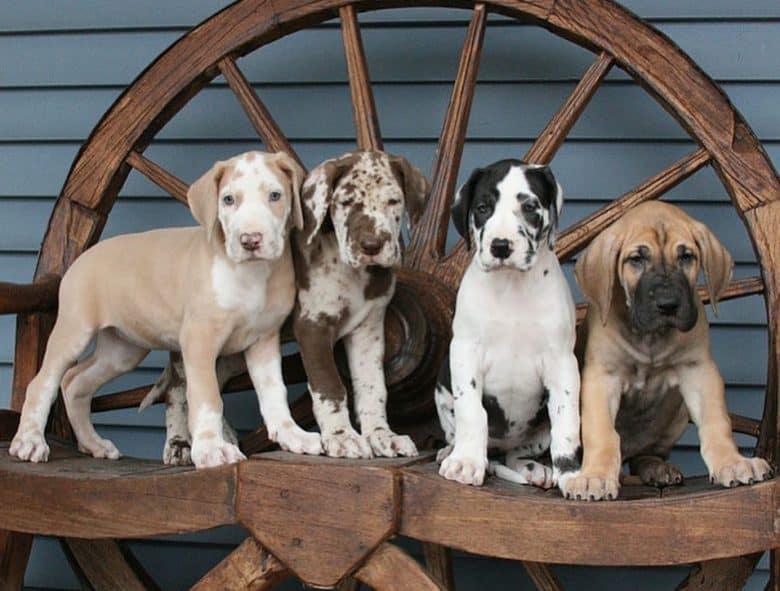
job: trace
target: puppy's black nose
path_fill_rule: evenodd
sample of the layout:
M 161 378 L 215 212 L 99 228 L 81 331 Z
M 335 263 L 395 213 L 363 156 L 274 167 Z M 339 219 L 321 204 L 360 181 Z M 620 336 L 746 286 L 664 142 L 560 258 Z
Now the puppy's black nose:
M 242 247 L 246 250 L 251 252 L 259 249 L 261 245 L 263 240 L 263 235 L 259 232 L 254 232 L 250 233 L 242 233 L 240 236 L 240 242 Z
M 490 246 L 490 251 L 492 255 L 496 258 L 501 259 L 505 259 L 509 257 L 512 253 L 511 244 L 508 239 L 493 239 Z
M 383 241 L 379 237 L 372 235 L 362 236 L 359 242 L 362 252 L 369 256 L 373 256 L 379 253 L 383 245 Z
M 678 296 L 668 293 L 659 293 L 656 297 L 656 307 L 662 314 L 671 316 L 676 313 L 680 306 L 680 300 Z

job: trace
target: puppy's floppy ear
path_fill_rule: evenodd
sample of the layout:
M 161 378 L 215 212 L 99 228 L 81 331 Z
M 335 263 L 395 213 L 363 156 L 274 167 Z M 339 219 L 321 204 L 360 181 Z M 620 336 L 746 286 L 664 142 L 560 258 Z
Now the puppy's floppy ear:
M 301 202 L 303 222 L 303 235 L 306 245 L 310 244 L 320 229 L 328 213 L 335 187 L 345 172 L 353 166 L 359 156 L 355 153 L 347 153 L 339 158 L 327 160 L 309 172 L 303 185 Z
M 607 228 L 591 243 L 578 259 L 575 266 L 575 275 L 577 282 L 591 304 L 596 305 L 599 311 L 602 323 L 606 324 L 611 304 L 614 281 L 618 271 L 618 261 L 622 240 L 613 228 Z
M 404 192 L 405 204 L 410 231 L 415 226 L 422 216 L 430 191 L 430 184 L 427 179 L 418 168 L 409 163 L 405 158 L 398 156 L 388 155 L 391 168 Z
M 554 250 L 556 234 L 561 211 L 563 203 L 563 192 L 561 187 L 555 178 L 549 166 L 545 165 L 537 166 L 534 165 L 526 170 L 526 176 L 533 192 L 539 197 L 542 203 L 548 211 L 550 222 L 547 237 L 549 249 Z
M 701 256 L 701 264 L 713 312 L 717 315 L 717 304 L 722 294 L 731 280 L 734 264 L 732 256 L 707 226 L 695 220 L 692 225 L 692 232 Z
M 208 240 L 211 241 L 218 226 L 218 194 L 219 184 L 228 162 L 224 161 L 217 161 L 212 168 L 191 185 L 187 194 L 187 200 L 193 216 L 206 231 Z
M 289 178 L 292 190 L 291 216 L 294 227 L 299 230 L 302 230 L 304 226 L 301 200 L 301 189 L 305 175 L 305 171 L 295 159 L 285 152 L 279 152 L 274 155 L 274 161 L 281 171 Z
M 470 212 L 476 186 L 484 171 L 483 169 L 477 167 L 471 174 L 467 181 L 459 188 L 451 209 L 451 214 L 454 226 L 462 238 L 465 240 L 467 249 L 470 250 L 471 246 L 469 222 Z

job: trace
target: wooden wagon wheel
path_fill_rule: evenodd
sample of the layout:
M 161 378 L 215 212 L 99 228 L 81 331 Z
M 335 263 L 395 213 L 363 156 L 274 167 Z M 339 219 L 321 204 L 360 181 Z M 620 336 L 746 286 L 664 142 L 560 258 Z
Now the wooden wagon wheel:
M 430 418 L 430 387 L 445 349 L 454 291 L 468 259 L 463 244 L 445 254 L 448 217 L 473 97 L 488 11 L 532 22 L 595 53 L 592 65 L 524 157 L 531 162 L 549 163 L 612 66 L 625 70 L 678 121 L 700 147 L 561 234 L 557 247 L 560 258 L 570 258 L 629 207 L 660 196 L 705 165 L 713 165 L 750 234 L 763 276 L 733 282 L 725 297 L 763 293 L 767 304 L 769 351 L 766 403 L 761 421 L 733 416 L 733 430 L 757 437 L 756 452 L 774 463 L 778 458 L 778 386 L 780 378 L 780 242 L 772 235 L 780 223 L 780 185 L 777 174 L 753 133 L 719 88 L 670 40 L 610 0 L 493 0 L 489 1 L 327 0 L 240 0 L 190 31 L 150 65 L 105 114 L 76 158 L 50 220 L 32 286 L 0 286 L 0 313 L 19 313 L 11 408 L 20 409 L 25 387 L 37 369 L 51 324 L 58 278 L 85 248 L 97 241 L 119 190 L 133 168 L 183 202 L 187 184 L 142 155 L 158 131 L 216 75 L 223 74 L 267 148 L 296 153 L 239 68 L 237 59 L 285 35 L 337 16 L 341 19 L 359 147 L 383 147 L 356 15 L 359 11 L 415 5 L 448 6 L 473 10 L 434 162 L 431 202 L 411 236 L 390 323 L 389 380 L 396 403 L 428 401 L 394 417 L 409 427 Z M 268 534 L 250 502 L 252 479 L 280 469 L 288 481 L 339 470 L 352 471 L 348 482 L 366 482 L 386 514 L 376 514 L 366 539 L 350 550 L 364 553 L 341 570 L 379 589 L 435 589 L 439 586 L 401 551 L 383 540 L 398 532 L 425 541 L 426 558 L 435 579 L 448 588 L 452 584 L 448 554 L 439 543 L 474 552 L 523 560 L 540 590 L 561 588 L 545 562 L 585 564 L 664 564 L 702 562 L 680 586 L 685 589 L 740 588 L 764 550 L 780 547 L 775 525 L 777 487 L 775 481 L 727 492 L 694 485 L 663 497 L 643 487 L 625 487 L 624 502 L 596 505 L 567 504 L 552 493 L 489 486 L 477 491 L 439 480 L 432 465 L 333 465 L 259 458 L 234 467 L 197 472 L 132 461 L 117 465 L 72 458 L 67 448 L 54 448 L 63 461 L 40 467 L 0 461 L 0 516 L 8 528 L 28 534 L 0 532 L 0 586 L 20 587 L 33 533 L 106 539 L 95 542 L 65 538 L 68 551 L 84 580 L 93 588 L 154 589 L 154 584 L 130 555 L 110 538 L 195 530 L 240 521 L 259 539 Z M 200 588 L 266 589 L 302 567 L 285 546 L 284 565 L 251 538 L 199 582 Z M 96 398 L 94 411 L 136 406 L 146 388 Z M 13 503 L 36 485 L 40 491 L 43 477 L 51 488 L 41 502 L 49 511 L 21 510 Z M 539 522 L 556 522 L 556 529 L 499 521 L 492 511 L 512 512 L 523 508 Z M 297 358 L 285 362 L 286 380 L 291 383 L 306 381 Z M 13 434 L 17 415 L 0 412 L 0 441 Z M 249 452 L 264 450 L 268 442 L 260 429 L 242 443 Z M 780 589 L 780 555 L 773 549 L 769 589 Z M 63 412 L 55 412 L 49 430 L 67 438 L 69 431 Z M 659 518 L 672 514 L 681 522 L 696 518 L 696 529 L 674 529 Z M 83 506 L 64 493 L 68 486 L 91 494 Z M 304 401 L 294 411 L 301 423 L 311 422 L 311 410 Z M 120 498 L 129 513 L 117 520 L 113 509 Z M 329 578 L 303 577 L 309 583 L 335 583 L 333 568 Z M 558 543 L 573 545 L 562 557 L 556 550 Z M 165 499 L 175 499 L 180 514 L 172 519 L 173 508 Z M 637 526 L 647 528 L 639 542 L 634 534 Z M 239 378 L 228 389 L 241 389 L 247 384 Z M 728 539 L 714 534 L 730 527 Z M 286 500 L 291 492 L 285 488 L 277 496 Z

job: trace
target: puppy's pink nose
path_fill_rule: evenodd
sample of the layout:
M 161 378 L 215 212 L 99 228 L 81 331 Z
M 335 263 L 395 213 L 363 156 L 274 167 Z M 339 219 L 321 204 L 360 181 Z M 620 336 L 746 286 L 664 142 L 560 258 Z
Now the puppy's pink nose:
M 254 251 L 259 249 L 261 245 L 263 240 L 263 235 L 259 232 L 254 232 L 250 233 L 242 233 L 240 236 L 240 242 L 243 248 L 248 251 Z

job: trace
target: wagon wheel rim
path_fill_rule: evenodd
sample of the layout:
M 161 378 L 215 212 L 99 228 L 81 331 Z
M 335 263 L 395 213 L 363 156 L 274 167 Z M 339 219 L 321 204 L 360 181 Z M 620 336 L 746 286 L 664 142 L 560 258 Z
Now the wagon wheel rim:
M 454 87 L 434 160 L 431 199 L 422 218 L 412 233 L 404 266 L 440 286 L 444 302 L 455 288 L 468 260 L 462 243 L 449 253 L 444 252 L 448 218 L 463 147 L 489 11 L 532 21 L 594 52 L 595 59 L 574 90 L 524 157 L 536 163 L 549 163 L 611 68 L 621 67 L 668 111 L 701 147 L 561 234 L 557 249 L 560 258 L 568 258 L 587 245 L 596 233 L 638 202 L 657 198 L 706 165 L 713 165 L 746 227 L 758 256 L 762 277 L 734 282 L 725 296 L 730 297 L 763 293 L 767 304 L 770 350 L 765 408 L 762 422 L 735 416 L 735 429 L 758 437 L 758 453 L 776 461 L 777 406 L 780 302 L 780 277 L 769 264 L 780 259 L 780 246 L 769 238 L 778 214 L 780 190 L 776 171 L 747 124 L 716 85 L 667 38 L 609 0 L 591 0 L 587 2 L 510 0 L 479 2 L 433 0 L 417 4 L 472 8 Z M 63 273 L 69 264 L 99 237 L 112 206 L 131 169 L 135 169 L 181 201 L 186 201 L 187 184 L 143 155 L 157 132 L 219 73 L 224 76 L 268 150 L 285 150 L 297 158 L 296 152 L 236 64 L 237 59 L 282 36 L 338 15 L 341 19 L 359 148 L 382 149 L 382 140 L 357 18 L 358 11 L 404 6 L 403 0 L 364 2 L 351 0 L 287 1 L 275 13 L 260 0 L 240 0 L 192 30 L 157 58 L 127 89 L 97 125 L 74 162 L 52 215 L 36 270 L 36 278 Z M 597 23 L 608 20 L 622 24 L 600 31 Z M 641 50 L 633 46 L 638 32 L 647 43 Z M 149 92 L 148 81 L 164 81 L 154 94 Z M 229 37 L 212 34 L 233 23 Z M 207 38 L 218 42 L 206 44 L 197 41 Z

